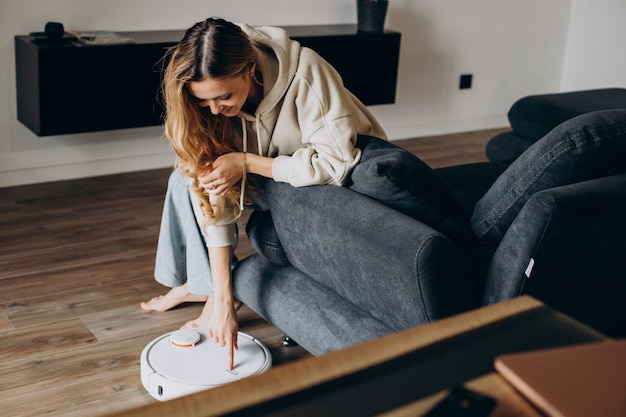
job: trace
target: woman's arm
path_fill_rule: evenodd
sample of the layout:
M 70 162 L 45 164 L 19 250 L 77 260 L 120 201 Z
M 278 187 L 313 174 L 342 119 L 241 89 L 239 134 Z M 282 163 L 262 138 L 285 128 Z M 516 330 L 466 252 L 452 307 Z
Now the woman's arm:
M 192 192 L 190 196 L 195 217 L 200 227 L 207 246 L 207 250 L 211 272 L 213 293 L 205 305 L 201 317 L 196 322 L 202 327 L 206 327 L 209 337 L 222 346 L 226 346 L 227 354 L 227 369 L 232 370 L 234 363 L 234 352 L 237 348 L 238 322 L 236 314 L 235 302 L 232 290 L 232 268 L 233 246 L 235 242 L 236 223 L 222 223 L 205 225 L 198 196 Z M 210 195 L 211 204 L 216 204 L 219 197 Z
M 232 287 L 232 271 L 231 267 L 232 253 L 232 246 L 225 247 L 209 247 L 208 251 L 212 277 L 214 294 L 213 295 L 213 306 L 207 330 L 209 337 L 221 346 L 225 346 L 227 351 L 227 369 L 232 371 L 234 364 L 234 350 L 238 349 L 237 339 L 238 333 L 238 323 Z

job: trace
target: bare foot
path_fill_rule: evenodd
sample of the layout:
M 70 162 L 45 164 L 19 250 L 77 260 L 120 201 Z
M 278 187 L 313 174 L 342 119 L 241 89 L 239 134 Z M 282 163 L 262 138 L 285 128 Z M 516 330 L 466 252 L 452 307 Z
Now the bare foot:
M 140 304 L 141 308 L 146 311 L 154 311 L 161 312 L 166 311 L 181 304 L 188 302 L 203 302 L 207 301 L 207 296 L 192 294 L 187 290 L 187 285 L 185 284 L 181 286 L 172 288 L 167 294 L 155 297 L 148 301 Z
M 194 320 L 189 321 L 184 324 L 180 329 L 201 328 L 207 328 L 212 310 L 213 306 L 213 296 L 209 296 L 203 308 L 200 316 Z
M 181 329 L 200 328 L 207 328 L 213 307 L 213 296 L 209 296 L 202 311 L 200 316 L 197 319 L 189 321 L 182 326 Z M 235 310 L 239 310 L 243 304 L 240 300 L 235 300 L 234 305 Z

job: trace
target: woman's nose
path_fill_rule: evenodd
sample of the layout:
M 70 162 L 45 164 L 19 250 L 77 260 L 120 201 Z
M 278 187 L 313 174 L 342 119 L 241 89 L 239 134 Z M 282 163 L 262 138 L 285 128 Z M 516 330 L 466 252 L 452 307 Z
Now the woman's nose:
M 212 114 L 214 115 L 218 115 L 220 112 L 221 106 L 219 105 L 215 102 L 211 102 L 210 105 L 210 109 Z

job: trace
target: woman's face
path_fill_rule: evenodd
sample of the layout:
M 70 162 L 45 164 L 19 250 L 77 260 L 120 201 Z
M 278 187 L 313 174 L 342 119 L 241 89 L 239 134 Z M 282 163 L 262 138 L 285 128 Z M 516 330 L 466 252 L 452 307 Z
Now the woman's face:
M 188 83 L 189 91 L 196 100 L 198 105 L 202 107 L 208 107 L 213 115 L 221 114 L 227 117 L 232 117 L 237 115 L 245 104 L 250 92 L 250 84 L 251 78 L 247 72 L 234 77 L 212 78 L 208 78 L 202 81 L 192 82 Z

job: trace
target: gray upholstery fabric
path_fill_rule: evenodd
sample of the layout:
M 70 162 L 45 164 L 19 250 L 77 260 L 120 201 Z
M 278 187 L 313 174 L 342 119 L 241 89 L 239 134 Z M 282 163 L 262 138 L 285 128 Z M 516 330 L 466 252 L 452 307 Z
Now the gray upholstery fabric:
M 485 151 L 488 159 L 492 162 L 510 164 L 533 144 L 536 140 L 529 140 L 518 135 L 512 131 L 511 131 L 498 134 L 491 138 L 487 144 Z
M 311 278 L 372 315 L 395 330 L 404 329 L 477 306 L 480 296 L 480 286 L 460 249 L 444 236 L 425 225 L 345 187 L 331 186 L 318 186 L 295 188 L 287 184 L 268 182 L 266 190 L 276 229 L 291 265 Z
M 456 242 L 473 242 L 475 238 L 470 225 L 470 217 L 471 211 L 467 211 L 445 181 L 429 166 L 416 156 L 394 144 L 377 138 L 366 136 L 359 136 L 357 145 L 362 151 L 361 160 L 351 173 L 351 183 L 346 186 L 351 189 L 378 201 L 428 225 Z
M 514 132 L 518 135 L 531 141 L 535 141 L 547 134 L 554 128 L 565 121 L 580 115 L 591 112 L 610 109 L 626 109 L 626 89 L 620 88 L 607 88 L 559 93 L 534 95 L 521 98 L 513 104 L 508 113 L 509 121 Z
M 316 355 L 343 348 L 391 333 L 393 330 L 347 300 L 313 280 L 294 268 L 274 265 L 257 254 L 243 260 L 234 271 L 233 285 L 235 296 L 260 315 L 291 337 L 309 352 Z
M 511 226 L 494 254 L 486 279 L 483 303 L 489 304 L 509 299 L 524 294 L 530 294 L 608 334 L 623 335 L 626 328 L 626 283 L 624 265 L 626 254 L 626 173 L 545 190 L 534 194 L 528 201 Z M 534 266 L 526 271 L 532 258 Z
M 519 212 L 533 194 L 541 190 L 610 175 L 626 172 L 626 164 L 623 157 L 626 153 L 626 110 L 606 110 L 598 112 L 588 113 L 569 120 L 555 128 L 512 163 L 477 204 L 472 217 L 472 227 L 477 236 L 486 243 L 496 247 Z
M 554 128 L 567 120 L 586 113 L 603 110 L 614 109 L 626 109 L 626 88 L 605 88 L 598 89 L 526 96 L 516 101 L 509 110 L 508 116 L 512 131 L 496 135 L 488 143 L 486 147 L 486 155 L 491 162 L 510 163 L 523 153 L 527 148 L 548 133 Z
M 468 212 L 473 212 L 475 205 L 485 194 L 497 179 L 508 167 L 508 165 L 489 162 L 474 163 L 438 168 L 436 171 L 448 184 Z

